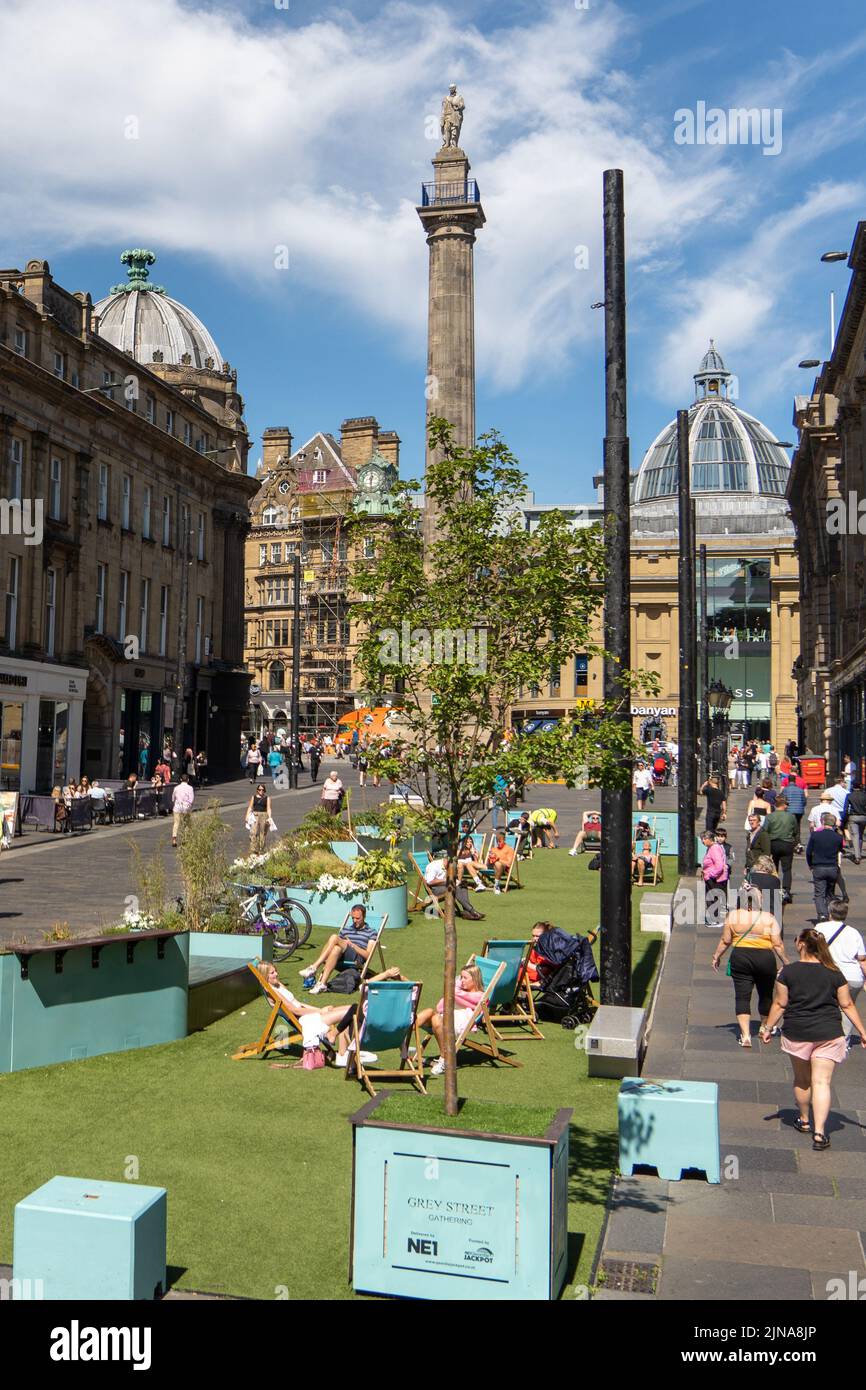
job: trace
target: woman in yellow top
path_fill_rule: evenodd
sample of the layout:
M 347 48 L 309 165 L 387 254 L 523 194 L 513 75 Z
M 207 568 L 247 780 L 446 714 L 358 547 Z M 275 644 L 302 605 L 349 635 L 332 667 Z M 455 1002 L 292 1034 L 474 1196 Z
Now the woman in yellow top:
M 753 987 L 757 989 L 759 1014 L 764 1027 L 772 1004 L 777 973 L 786 962 L 780 924 L 771 912 L 739 907 L 728 914 L 712 960 L 713 969 L 717 971 L 726 949 L 731 946 L 730 971 L 735 991 L 735 1011 L 740 1031 L 738 1045 L 751 1049 L 751 999 Z

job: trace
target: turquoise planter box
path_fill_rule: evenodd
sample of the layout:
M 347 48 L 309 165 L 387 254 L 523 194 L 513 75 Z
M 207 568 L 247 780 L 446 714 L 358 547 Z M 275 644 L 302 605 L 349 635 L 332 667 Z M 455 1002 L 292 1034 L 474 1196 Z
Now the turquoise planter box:
M 190 932 L 190 957 L 203 956 L 235 960 L 241 965 L 258 959 L 273 960 L 273 936 L 269 933 L 258 935 L 229 934 L 202 932 Z
M 13 1277 L 20 1284 L 29 1280 L 29 1287 L 45 1300 L 152 1300 L 166 1291 L 166 1189 L 155 1187 L 57 1176 L 18 1203 L 14 1211 Z
M 19 948 L 16 952 L 0 956 L 0 1072 L 10 1072 L 174 1041 L 186 1036 L 189 963 L 189 933 L 144 933 Z
M 354 841 L 337 841 L 335 842 L 330 842 L 330 848 L 333 853 L 344 862 L 349 863 L 354 862 L 359 856 L 360 851 L 358 844 Z
M 469 1131 L 388 1125 L 384 1092 L 353 1116 L 353 1194 L 350 1277 L 355 1291 L 430 1300 L 491 1301 L 556 1299 L 565 1281 L 567 1266 L 568 1128 L 572 1110 L 560 1110 L 543 1138 L 483 1134 Z
M 361 903 L 378 914 L 385 912 L 389 913 L 388 929 L 408 927 L 407 894 L 406 884 L 394 888 L 377 890 L 365 894 L 359 890 L 345 895 L 334 892 L 322 893 L 312 888 L 292 888 L 288 890 L 292 897 L 307 906 L 315 925 L 338 929 L 342 924 L 349 909 L 356 903 Z

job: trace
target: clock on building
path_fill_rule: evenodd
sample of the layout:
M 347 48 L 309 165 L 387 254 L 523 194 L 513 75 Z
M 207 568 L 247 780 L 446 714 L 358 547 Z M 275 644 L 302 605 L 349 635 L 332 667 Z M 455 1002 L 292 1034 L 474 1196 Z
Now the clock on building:
M 380 475 L 375 470 L 368 470 L 362 477 L 361 482 L 363 487 L 369 490 L 377 490 L 380 485 Z
M 289 492 L 290 486 L 288 480 L 284 480 L 279 483 L 279 493 L 285 494 Z

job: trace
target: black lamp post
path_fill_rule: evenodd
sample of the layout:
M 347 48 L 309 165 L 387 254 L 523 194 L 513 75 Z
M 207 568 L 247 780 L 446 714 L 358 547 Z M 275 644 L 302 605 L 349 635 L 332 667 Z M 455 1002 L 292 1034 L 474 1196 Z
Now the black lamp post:
M 712 770 L 721 772 L 723 776 L 727 776 L 727 750 L 725 736 L 729 710 L 733 699 L 733 692 L 718 679 L 707 686 L 705 694 L 705 703 L 711 715 L 713 731 L 710 761 Z M 724 742 L 724 752 L 720 747 Z

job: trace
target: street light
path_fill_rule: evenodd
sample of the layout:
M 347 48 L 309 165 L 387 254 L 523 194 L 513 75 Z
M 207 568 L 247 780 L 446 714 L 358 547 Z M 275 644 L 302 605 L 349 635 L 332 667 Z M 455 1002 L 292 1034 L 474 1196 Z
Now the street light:
M 803 359 L 798 363 L 798 367 L 804 369 L 811 369 L 820 366 L 820 361 L 817 359 Z
M 710 762 L 714 770 L 720 770 L 724 775 L 727 765 L 727 748 L 725 747 L 723 759 L 719 746 L 720 741 L 724 739 L 724 730 L 727 723 L 727 716 L 733 700 L 733 692 L 717 678 L 706 689 L 705 698 L 708 709 L 711 713 L 713 729 Z
M 831 291 L 830 296 L 830 352 L 831 358 L 834 349 L 836 332 L 835 323 L 835 291 Z M 821 262 L 827 264 L 833 264 L 841 262 L 847 262 L 849 258 L 848 253 L 843 251 L 831 251 L 823 254 L 820 258 Z

